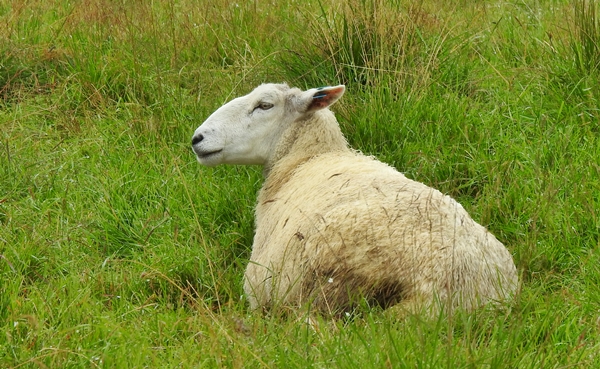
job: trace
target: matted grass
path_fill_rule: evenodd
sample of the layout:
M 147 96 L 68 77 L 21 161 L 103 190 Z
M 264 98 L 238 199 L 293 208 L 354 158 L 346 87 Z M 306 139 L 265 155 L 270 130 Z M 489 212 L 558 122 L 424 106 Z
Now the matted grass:
M 600 150 L 598 6 L 592 1 L 448 2 L 425 1 L 331 0 L 281 3 L 208 1 L 120 2 L 103 0 L 59 1 L 30 0 L 0 3 L 0 326 L 0 368 L 250 367 L 287 368 L 475 367 L 482 368 L 600 367 Z M 458 199 L 476 219 L 500 238 L 514 255 L 522 281 L 521 292 L 511 306 L 428 322 L 415 317 L 400 321 L 374 309 L 347 321 L 319 320 L 313 330 L 302 316 L 265 316 L 248 311 L 242 292 L 242 277 L 252 244 L 253 206 L 261 180 L 260 167 L 200 167 L 189 147 L 193 131 L 217 106 L 263 82 L 283 82 L 304 88 L 345 82 L 348 92 L 334 108 L 351 145 Z

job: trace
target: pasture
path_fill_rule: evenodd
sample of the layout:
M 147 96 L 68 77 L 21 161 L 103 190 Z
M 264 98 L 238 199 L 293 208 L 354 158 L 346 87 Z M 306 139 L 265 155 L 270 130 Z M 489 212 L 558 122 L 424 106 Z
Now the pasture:
M 15 0 L 0 2 L 0 364 L 1 368 L 600 368 L 600 5 L 587 0 L 511 1 L 308 0 L 287 2 L 203 0 L 134 1 L 90 0 Z M 515 257 L 522 290 L 511 305 L 430 321 L 414 317 L 399 321 L 375 309 L 346 320 L 319 320 L 315 330 L 300 316 L 250 313 L 242 291 L 242 278 L 252 245 L 254 201 L 262 180 L 261 167 L 201 167 L 189 146 L 193 132 L 218 106 L 264 82 L 286 82 L 301 89 L 345 83 L 347 92 L 333 108 L 350 145 L 457 199 L 475 219 L 498 237 Z

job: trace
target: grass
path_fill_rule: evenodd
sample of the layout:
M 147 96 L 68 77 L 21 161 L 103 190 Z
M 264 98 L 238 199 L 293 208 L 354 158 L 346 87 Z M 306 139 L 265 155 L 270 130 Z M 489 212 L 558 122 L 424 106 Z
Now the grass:
M 118 2 L 105 0 L 59 1 L 16 1 L 0 4 L 0 324 L 0 368 L 111 368 L 166 367 L 369 368 L 392 367 L 505 368 L 600 368 L 600 220 L 600 134 L 597 3 L 588 1 L 438 2 L 434 1 L 332 0 L 281 3 L 208 1 Z M 352 146 L 391 164 L 409 176 L 452 195 L 506 244 L 516 260 L 522 282 L 521 294 L 508 309 L 456 315 L 452 320 L 423 321 L 416 317 L 400 322 L 375 309 L 348 321 L 320 321 L 315 332 L 300 317 L 262 316 L 248 311 L 240 285 L 252 241 L 254 199 L 261 182 L 260 167 L 199 167 L 189 147 L 192 132 L 217 106 L 263 82 L 284 81 L 303 88 L 345 82 L 348 92 L 334 109 Z

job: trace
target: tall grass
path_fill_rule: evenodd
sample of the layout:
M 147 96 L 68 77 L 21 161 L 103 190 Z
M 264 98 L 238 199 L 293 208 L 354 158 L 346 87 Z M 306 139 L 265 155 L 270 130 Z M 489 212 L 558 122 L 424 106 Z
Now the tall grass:
M 597 70 L 597 5 L 592 2 L 461 2 L 357 0 L 276 3 L 207 1 L 123 2 L 87 0 L 73 2 L 31 0 L 0 4 L 0 322 L 0 367 L 300 367 L 519 367 L 597 367 L 600 331 L 598 322 L 600 171 L 598 134 L 600 87 Z M 262 82 L 285 81 L 300 87 L 345 83 L 349 91 L 334 109 L 352 146 L 394 165 L 409 176 L 452 195 L 506 244 L 516 260 L 523 284 L 515 302 L 503 309 L 456 315 L 453 320 L 422 321 L 418 316 L 399 321 L 375 309 L 347 321 L 320 320 L 311 328 L 302 316 L 269 316 L 247 311 L 241 283 L 252 240 L 254 198 L 261 182 L 260 168 L 232 167 L 202 168 L 189 149 L 190 134 L 217 106 Z
M 577 64 L 580 70 L 587 73 L 596 72 L 600 69 L 600 24 L 598 4 L 593 1 L 579 0 L 574 2 L 575 20 L 574 27 L 575 31 L 573 47 Z

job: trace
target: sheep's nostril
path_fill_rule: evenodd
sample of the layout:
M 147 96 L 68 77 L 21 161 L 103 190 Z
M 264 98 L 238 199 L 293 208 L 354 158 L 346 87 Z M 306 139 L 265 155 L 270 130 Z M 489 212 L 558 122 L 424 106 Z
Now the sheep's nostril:
M 192 139 L 192 145 L 194 145 L 202 141 L 204 137 L 203 136 L 202 134 L 199 134 L 195 136 Z

